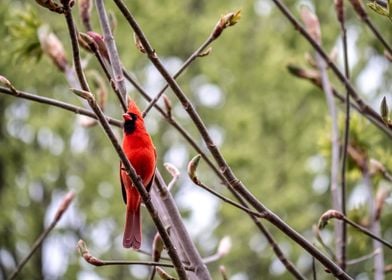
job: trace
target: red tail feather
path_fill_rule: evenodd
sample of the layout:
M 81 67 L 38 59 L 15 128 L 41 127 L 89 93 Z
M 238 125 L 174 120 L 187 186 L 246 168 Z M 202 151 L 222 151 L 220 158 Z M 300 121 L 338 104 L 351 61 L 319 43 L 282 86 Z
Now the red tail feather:
M 141 219 L 140 210 L 140 204 L 135 211 L 135 209 L 127 209 L 126 214 L 126 220 L 124 233 L 123 240 L 123 245 L 125 248 L 129 248 L 140 249 L 141 243 L 141 224 L 140 217 Z

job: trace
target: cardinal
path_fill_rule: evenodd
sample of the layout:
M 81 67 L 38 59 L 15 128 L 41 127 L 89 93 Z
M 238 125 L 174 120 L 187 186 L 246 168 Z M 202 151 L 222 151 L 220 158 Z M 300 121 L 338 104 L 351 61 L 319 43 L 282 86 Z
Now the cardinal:
M 124 123 L 123 126 L 123 138 L 122 147 L 128 159 L 140 178 L 145 188 L 149 191 L 154 177 L 156 164 L 156 152 L 152 140 L 145 127 L 144 120 L 140 111 L 134 101 L 130 101 L 127 112 L 123 114 Z M 139 193 L 125 170 L 122 164 L 120 166 L 120 175 L 123 199 L 126 204 L 126 217 L 125 228 L 123 238 L 123 247 L 128 248 L 139 249 L 141 245 L 141 215 L 140 211 L 141 197 Z

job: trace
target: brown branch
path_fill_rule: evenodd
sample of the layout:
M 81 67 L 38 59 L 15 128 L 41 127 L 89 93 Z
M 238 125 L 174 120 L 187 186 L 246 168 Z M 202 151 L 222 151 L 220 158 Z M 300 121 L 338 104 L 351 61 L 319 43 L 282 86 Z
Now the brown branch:
M 118 89 L 121 94 L 123 101 L 127 102 L 126 101 L 126 93 L 125 80 L 122 71 L 122 67 L 120 61 L 118 52 L 108 20 L 108 18 L 103 0 L 95 0 L 99 17 L 100 22 L 103 33 L 104 39 L 108 52 L 111 67 L 113 72 L 115 85 Z
M 86 262 L 92 265 L 97 266 L 101 266 L 122 265 L 132 265 L 157 266 L 173 268 L 174 268 L 173 264 L 151 261 L 138 261 L 116 260 L 102 260 L 90 254 L 90 253 L 84 241 L 83 240 L 79 240 L 77 247 L 79 251 L 79 252 Z M 185 269 L 189 271 L 193 271 L 193 268 L 189 267 L 185 267 Z
M 164 67 L 156 53 L 148 41 L 137 22 L 124 3 L 120 0 L 113 0 L 137 35 L 150 60 L 165 79 L 193 121 L 207 146 L 222 171 L 221 171 L 233 188 L 260 213 L 266 214 L 266 219 L 278 228 L 290 238 L 295 241 L 316 258 L 337 277 L 340 279 L 351 279 L 351 277 L 332 261 L 323 254 L 307 240 L 282 220 L 275 214 L 261 203 L 235 176 L 211 138 L 206 127 L 188 99 L 176 82 Z
M 186 60 L 173 76 L 175 80 L 196 58 L 200 56 L 200 55 L 216 38 L 211 35 L 210 35 L 204 43 Z M 143 118 L 147 115 L 150 110 L 163 94 L 169 86 L 167 83 L 150 102 L 143 112 Z
M 81 62 L 80 55 L 80 51 L 77 38 L 77 33 L 75 25 L 73 19 L 71 8 L 71 0 L 61 0 L 62 5 L 63 3 L 64 14 L 66 21 L 69 33 L 71 40 L 73 57 L 75 69 L 81 88 L 86 91 L 90 91 L 86 78 L 84 74 Z
M 328 76 L 326 63 L 320 55 L 316 52 L 316 64 L 320 74 L 321 84 L 325 97 L 332 125 L 330 134 L 331 150 L 330 187 L 332 199 L 332 207 L 337 210 L 341 210 L 341 199 L 339 189 L 339 155 L 340 151 L 339 136 L 339 132 L 336 106 L 332 90 L 332 87 Z M 305 4 L 301 9 L 301 17 L 307 31 L 317 43 L 321 45 L 321 33 L 319 21 L 317 17 Z M 343 223 L 339 221 L 335 224 L 334 234 L 335 238 L 335 252 L 338 263 L 342 263 L 342 247 Z
M 350 95 L 357 104 L 361 111 L 365 112 L 381 123 L 383 123 L 381 116 L 362 100 L 357 92 L 350 82 L 329 57 L 327 53 L 323 49 L 310 35 L 299 22 L 290 11 L 284 3 L 279 0 L 272 0 L 276 5 L 279 9 L 290 22 L 293 26 L 311 45 L 314 49 L 326 62 L 334 73 L 336 77 L 340 80 L 349 91 Z M 391 128 L 385 125 L 384 125 L 389 131 Z
M 1 93 L 28 100 L 43 104 L 45 104 L 63 109 L 74 113 L 80 115 L 91 117 L 93 119 L 97 119 L 97 118 L 94 112 L 89 110 L 60 101 L 53 99 L 37 95 L 22 91 L 18 90 L 13 91 L 7 88 L 0 86 L 0 93 Z M 118 127 L 122 127 L 122 122 L 108 116 L 104 116 L 110 124 Z
M 47 229 L 45 229 L 34 243 L 32 247 L 29 252 L 17 266 L 13 273 L 12 274 L 8 279 L 10 280 L 15 279 L 23 268 L 24 266 L 30 259 L 36 251 L 42 244 L 43 242 L 49 234 L 54 228 L 68 208 L 72 201 L 75 195 L 73 192 L 69 192 L 63 199 L 60 204 L 51 223 Z
M 363 3 L 358 0 L 350 0 L 355 12 L 358 14 L 361 19 L 370 29 L 375 36 L 382 44 L 388 51 L 391 55 L 392 53 L 392 48 L 386 41 L 382 35 L 375 26 L 370 19 L 365 9 L 362 4 Z
M 73 57 L 78 78 L 82 86 L 83 91 L 75 89 L 74 92 L 87 101 L 97 117 L 101 125 L 116 151 L 122 162 L 127 173 L 131 179 L 141 196 L 145 205 L 149 212 L 164 242 L 178 274 L 181 279 L 188 279 L 188 278 L 183 265 L 169 236 L 160 219 L 156 210 L 151 202 L 149 194 L 142 184 L 141 179 L 136 173 L 122 149 L 109 125 L 103 113 L 97 104 L 93 95 L 89 91 L 88 85 L 80 63 L 79 48 L 75 25 L 72 16 L 71 10 L 69 6 L 69 0 L 61 0 L 64 6 L 65 12 L 64 12 L 71 39 L 73 52 Z
M 323 214 L 320 218 L 319 220 L 318 227 L 321 229 L 325 227 L 330 219 L 338 219 L 343 221 L 347 223 L 356 229 L 381 243 L 391 249 L 392 249 L 392 244 L 378 236 L 375 235 L 364 227 L 352 221 L 345 216 L 340 212 L 335 210 L 329 210 Z
M 165 209 L 163 209 L 170 218 L 170 230 L 171 234 L 176 235 L 179 242 L 179 244 L 182 248 L 181 253 L 185 254 L 186 258 L 194 269 L 194 275 L 197 279 L 201 279 L 205 280 L 212 279 L 206 266 L 203 262 L 201 257 L 197 249 L 184 225 L 180 214 L 177 208 L 176 208 L 174 200 L 171 194 L 168 190 L 166 184 L 161 176 L 160 172 L 156 172 L 155 177 L 155 184 L 156 188 L 151 189 L 152 193 L 156 192 L 159 195 L 153 196 L 153 199 L 160 199 Z
M 103 40 L 99 34 L 93 32 L 89 32 L 86 34 L 82 33 L 78 33 L 88 46 L 88 50 L 92 52 L 94 54 L 98 61 L 104 73 L 117 97 L 124 112 L 126 112 L 127 108 L 127 106 L 125 102 L 125 99 L 123 98 L 121 93 L 115 83 L 108 69 L 107 68 L 103 58 L 104 55 L 108 53 L 106 47 L 105 49 L 106 53 L 105 51 L 102 55 L 98 46 L 100 44 L 104 44 Z
M 320 74 L 315 71 L 302 68 L 297 65 L 292 64 L 288 64 L 287 67 L 288 71 L 293 75 L 299 78 L 304 79 L 309 81 L 316 86 L 321 89 L 322 88 Z M 389 137 L 392 138 L 392 131 L 390 127 L 386 126 L 384 121 L 382 119 L 376 118 L 365 110 L 357 105 L 353 101 L 352 103 L 351 98 L 349 103 L 350 107 L 355 109 L 359 113 L 366 118 L 372 123 Z M 346 102 L 346 98 L 341 94 L 334 88 L 332 90 L 335 97 L 344 104 Z
M 195 184 L 213 195 L 217 197 L 221 200 L 245 212 L 258 218 L 262 218 L 265 216 L 264 215 L 253 210 L 245 207 L 230 199 L 225 197 L 212 189 L 200 181 L 196 174 L 196 170 L 198 166 L 201 157 L 200 155 L 196 155 L 188 164 L 188 169 L 187 167 L 189 177 L 192 181 Z
M 343 214 L 347 216 L 346 197 L 346 186 L 347 150 L 349 141 L 350 119 L 350 97 L 349 90 L 346 86 L 345 103 L 345 121 L 343 147 L 342 153 L 341 178 L 341 209 Z M 335 8 L 337 16 L 339 22 L 342 35 L 343 54 L 344 60 L 344 65 L 345 77 L 350 81 L 350 72 L 348 58 L 347 32 L 345 24 L 345 13 L 343 0 L 335 0 Z M 347 249 L 347 224 L 343 222 L 342 227 L 342 242 L 341 261 L 340 265 L 344 271 L 346 269 Z

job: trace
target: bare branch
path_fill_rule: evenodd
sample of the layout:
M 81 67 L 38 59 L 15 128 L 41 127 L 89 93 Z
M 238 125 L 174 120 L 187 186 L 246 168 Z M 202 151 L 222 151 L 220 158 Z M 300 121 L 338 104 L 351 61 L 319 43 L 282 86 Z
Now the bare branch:
M 83 240 L 79 240 L 77 247 L 81 255 L 85 260 L 87 262 L 92 265 L 97 266 L 101 266 L 122 265 L 136 265 L 153 266 L 157 266 L 173 268 L 173 264 L 153 261 L 138 261 L 116 260 L 102 260 L 90 254 L 90 253 L 84 241 Z M 188 267 L 184 268 L 192 272 L 192 268 Z
M 258 211 L 266 213 L 266 219 L 278 228 L 289 237 L 294 240 L 326 266 L 335 276 L 341 279 L 350 279 L 352 278 L 332 261 L 324 255 L 300 234 L 294 230 L 270 210 L 263 205 L 235 176 L 210 136 L 206 127 L 198 114 L 193 107 L 184 93 L 162 64 L 158 56 L 150 44 L 137 22 L 124 3 L 120 0 L 114 0 L 114 1 L 140 40 L 150 60 L 165 79 L 191 118 L 211 153 L 221 169 L 226 179 L 233 188 Z
M 41 234 L 38 238 L 34 243 L 28 254 L 26 256 L 18 265 L 15 270 L 8 279 L 11 280 L 16 279 L 16 278 L 25 265 L 30 259 L 36 251 L 42 244 L 49 234 L 52 231 L 59 221 L 68 208 L 70 204 L 75 196 L 75 193 L 71 192 L 69 192 L 63 199 L 60 204 L 52 221 L 48 228 L 43 232 Z
M 344 221 L 356 229 L 374 239 L 378 241 L 389 248 L 392 249 L 392 244 L 382 238 L 375 235 L 371 232 L 365 228 L 354 222 L 349 219 L 340 212 L 335 210 L 329 210 L 323 214 L 320 218 L 318 225 L 319 228 L 322 229 L 327 225 L 329 220 L 332 219 L 338 219 Z

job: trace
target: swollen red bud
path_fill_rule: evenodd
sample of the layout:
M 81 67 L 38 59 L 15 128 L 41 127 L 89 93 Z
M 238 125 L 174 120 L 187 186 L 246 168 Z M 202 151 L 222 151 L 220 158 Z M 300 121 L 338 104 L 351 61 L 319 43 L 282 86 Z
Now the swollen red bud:
M 10 81 L 6 78 L 4 76 L 0 75 L 0 84 L 8 88 L 10 88 L 12 86 Z
M 319 44 L 321 43 L 321 33 L 320 24 L 316 14 L 313 13 L 308 6 L 304 5 L 302 5 L 300 11 L 300 15 L 307 31 L 314 40 Z
M 156 271 L 157 271 L 159 277 L 164 280 L 175 280 L 177 279 L 167 273 L 166 271 L 159 267 L 156 267 Z
M 160 260 L 161 254 L 164 248 L 164 244 L 162 239 L 159 233 L 156 233 L 156 234 L 153 240 L 152 251 L 152 255 L 153 261 L 159 262 L 158 261 Z
M 288 64 L 287 67 L 288 71 L 293 75 L 297 77 L 310 80 L 315 81 L 319 80 L 320 78 L 319 72 L 311 70 L 307 70 L 296 65 L 292 64 Z
M 65 196 L 57 210 L 56 214 L 55 215 L 54 220 L 58 221 L 62 216 L 64 213 L 68 208 L 75 196 L 75 193 L 71 191 Z
M 329 210 L 323 214 L 320 218 L 318 223 L 318 227 L 319 229 L 323 229 L 328 223 L 329 220 L 333 218 L 341 220 L 344 218 L 344 215 L 340 212 L 336 210 Z
M 239 22 L 239 21 L 241 17 L 241 10 L 237 10 L 239 11 L 228 13 L 222 16 L 216 25 L 212 33 L 212 37 L 215 39 L 220 36 L 224 29 L 226 29 L 226 28 L 234 25 Z
M 3 85 L 8 88 L 16 95 L 18 95 L 18 92 L 17 91 L 8 79 L 1 75 L 0 76 L 0 84 Z
M 38 31 L 38 36 L 43 52 L 50 57 L 54 64 L 63 72 L 64 72 L 68 64 L 64 48 L 61 42 L 55 34 L 49 31 L 49 26 L 41 26 Z
M 101 260 L 95 257 L 90 254 L 86 245 L 84 241 L 83 240 L 79 240 L 77 247 L 81 255 L 86 261 L 87 262 L 95 266 L 100 266 L 104 265 L 104 262 Z
M 384 96 L 381 102 L 380 106 L 381 116 L 383 120 L 386 124 L 388 124 L 390 120 L 389 119 L 389 108 L 387 102 L 386 97 Z
M 170 119 L 172 116 L 172 107 L 170 99 L 168 98 L 166 94 L 163 94 L 163 99 L 166 111 L 167 114 Z
M 71 91 L 80 97 L 84 99 L 92 101 L 93 100 L 95 100 L 94 95 L 91 93 L 90 92 L 79 89 L 71 88 Z
M 95 43 L 98 48 L 98 50 L 102 57 L 109 61 L 109 57 L 105 42 L 104 43 L 104 39 L 102 35 L 93 31 L 88 31 L 87 33 L 92 39 Z
M 192 181 L 196 182 L 198 179 L 196 173 L 197 168 L 201 157 L 200 153 L 193 158 L 192 159 L 189 163 L 187 169 L 188 174 Z

